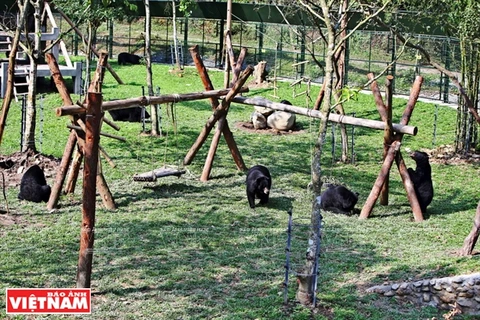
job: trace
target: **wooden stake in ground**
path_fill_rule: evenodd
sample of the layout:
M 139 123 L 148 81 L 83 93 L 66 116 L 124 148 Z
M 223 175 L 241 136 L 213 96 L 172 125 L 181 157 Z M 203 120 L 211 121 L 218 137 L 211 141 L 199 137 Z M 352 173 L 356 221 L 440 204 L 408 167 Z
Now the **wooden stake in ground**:
M 394 145 L 400 144 L 403 137 L 403 133 L 398 132 L 394 135 L 390 134 L 395 130 L 389 118 L 391 113 L 387 109 L 384 103 L 375 81 L 372 84 L 372 91 L 374 95 L 377 107 L 381 117 L 385 124 L 386 131 L 384 135 L 384 140 L 385 148 L 389 148 L 389 152 L 384 152 L 385 155 L 384 164 L 371 192 L 361 211 L 360 216 L 361 219 L 368 218 L 379 195 L 381 190 L 385 185 L 389 177 L 389 171 L 392 165 L 391 150 Z M 399 171 L 411 206 L 415 221 L 418 222 L 423 221 L 423 216 L 412 182 L 400 151 L 398 149 L 394 157 Z M 402 117 L 400 124 L 407 125 L 411 117 L 415 105 L 418 98 L 423 78 L 419 76 L 416 79 L 412 87 L 411 93 Z M 368 75 L 370 80 L 374 79 L 373 73 Z M 391 97 L 391 93 L 387 93 L 387 97 Z M 385 195 L 382 196 L 385 200 Z M 391 105 L 392 102 L 387 103 Z
M 470 234 L 465 238 L 463 246 L 459 253 L 461 256 L 472 255 L 473 249 L 477 241 L 480 234 L 480 201 L 477 206 L 476 213 L 474 219 L 473 227 L 472 228 Z
M 57 207 L 62 187 L 63 186 L 73 152 L 76 144 L 80 145 L 78 150 L 83 150 L 85 143 L 85 136 L 86 126 L 84 122 L 81 118 L 85 114 L 74 114 L 70 117 L 74 127 L 78 127 L 82 130 L 72 130 L 69 137 L 62 159 L 52 190 L 51 195 L 47 204 L 47 209 L 52 210 Z M 55 83 L 58 91 L 63 101 L 64 105 L 73 105 L 72 101 L 57 63 L 52 54 L 47 54 L 46 57 Z M 101 85 L 104 74 L 104 67 L 107 61 L 107 57 L 106 53 L 101 53 L 94 79 L 90 85 L 90 90 L 101 91 Z M 106 208 L 112 210 L 116 208 L 112 195 L 101 172 L 100 174 L 98 189 L 102 197 L 103 202 Z M 67 190 L 73 190 L 75 188 L 70 185 L 76 180 L 80 167 L 80 163 L 72 163 L 68 183 L 69 185 Z M 87 110 L 82 108 L 84 112 Z M 72 170 L 78 170 L 74 172 Z
M 215 111 L 220 107 L 220 103 L 217 97 L 213 97 L 209 99 L 214 113 L 208 120 L 206 124 L 203 128 L 197 139 L 185 157 L 183 163 L 186 165 L 190 164 L 197 153 L 206 140 L 214 125 L 223 113 L 217 112 Z M 222 125 L 222 132 L 234 160 L 239 170 L 245 171 L 246 167 L 237 146 L 227 122 Z M 205 90 L 210 91 L 214 89 L 206 69 L 201 58 L 198 50 L 198 46 L 195 46 L 189 49 L 191 55 L 204 86 Z M 239 75 L 240 70 L 234 69 L 234 79 L 237 80 Z
M 91 274 L 93 259 L 94 235 L 96 200 L 96 191 L 98 160 L 98 146 L 100 138 L 99 131 L 101 120 L 103 116 L 101 111 L 102 99 L 101 93 L 88 92 L 87 97 L 86 137 L 85 141 L 84 156 L 82 214 L 82 222 L 80 240 L 80 248 L 78 265 L 77 270 L 77 288 L 90 288 L 91 280 Z

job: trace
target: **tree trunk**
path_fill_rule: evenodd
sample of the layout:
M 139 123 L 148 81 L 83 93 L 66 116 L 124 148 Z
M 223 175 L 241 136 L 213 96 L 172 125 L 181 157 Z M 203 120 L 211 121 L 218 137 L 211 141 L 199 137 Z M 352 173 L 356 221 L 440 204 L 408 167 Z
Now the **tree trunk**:
M 36 152 L 35 138 L 36 118 L 36 101 L 37 79 L 37 64 L 39 59 L 41 40 L 40 36 L 41 34 L 41 20 L 40 0 L 34 1 L 30 1 L 34 9 L 35 31 L 33 35 L 34 39 L 33 50 L 27 53 L 30 59 L 30 66 L 28 84 L 28 91 L 26 107 L 25 130 L 23 134 L 23 138 L 21 151 L 25 152 L 29 150 Z
M 256 84 L 260 84 L 266 81 L 267 71 L 266 73 L 266 68 L 267 62 L 265 61 L 260 61 L 255 67 L 254 74 L 255 82 Z
M 146 54 L 145 61 L 146 59 L 147 78 L 146 78 L 148 89 L 148 96 L 154 96 L 153 83 L 153 79 L 151 63 L 151 16 L 149 0 L 144 0 L 145 8 L 145 17 L 146 21 L 145 26 L 145 50 Z M 158 118 L 158 104 L 152 104 L 150 109 L 151 115 L 151 135 L 156 136 L 160 134 Z
M 25 24 L 27 13 L 25 6 L 22 1 L 16 1 L 19 9 L 19 20 L 16 28 L 14 37 L 12 43 L 12 49 L 9 56 L 9 65 L 7 73 L 8 75 L 6 93 L 2 105 L 2 109 L 0 117 L 0 146 L 1 144 L 6 123 L 7 115 L 10 107 L 13 95 L 13 86 L 15 67 L 15 58 L 22 30 L 23 25 Z
M 477 206 L 476 213 L 477 214 L 475 214 L 473 226 L 470 233 L 466 238 L 464 242 L 463 246 L 459 253 L 460 256 L 472 255 L 473 249 L 477 241 L 480 234 L 480 200 Z
M 330 9 L 325 0 L 320 0 L 323 15 L 327 29 L 328 36 L 327 45 L 327 51 L 325 59 L 325 91 L 323 105 L 320 109 L 324 116 L 320 123 L 319 135 L 315 144 L 311 166 L 313 195 L 311 218 L 311 227 L 306 256 L 305 268 L 298 273 L 305 275 L 297 277 L 299 285 L 297 292 L 297 299 L 301 304 L 309 306 L 315 301 L 316 282 L 316 278 L 317 269 L 316 262 L 320 252 L 321 226 L 322 219 L 321 210 L 321 196 L 320 198 L 322 184 L 321 177 L 321 158 L 322 154 L 324 137 L 327 130 L 328 118 L 330 111 L 332 94 L 334 62 L 335 33 L 329 17 L 330 15 Z
M 346 70 L 346 57 L 347 45 L 348 39 L 346 39 L 347 33 L 347 29 L 348 17 L 345 13 L 341 22 L 341 28 L 342 30 L 340 34 L 342 41 L 339 51 L 335 55 L 335 68 L 336 72 L 335 91 L 335 98 L 337 103 L 336 110 L 340 115 L 346 115 L 342 104 L 338 103 L 341 99 L 341 89 L 344 87 Z M 340 124 L 341 136 L 342 149 L 341 162 L 346 163 L 348 159 L 348 136 L 346 127 L 344 124 Z M 342 6 L 342 11 L 346 12 L 348 8 L 348 0 L 344 0 Z
M 173 34 L 174 48 L 175 64 L 178 71 L 182 70 L 181 69 L 179 54 L 178 49 L 177 33 L 176 22 L 176 11 L 175 0 L 172 0 L 172 24 Z

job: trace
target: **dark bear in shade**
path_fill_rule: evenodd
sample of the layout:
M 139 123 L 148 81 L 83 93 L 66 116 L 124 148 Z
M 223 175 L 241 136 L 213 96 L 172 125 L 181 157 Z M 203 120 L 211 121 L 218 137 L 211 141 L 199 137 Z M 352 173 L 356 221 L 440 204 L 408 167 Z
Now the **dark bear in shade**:
M 136 107 L 113 110 L 109 110 L 109 112 L 111 116 L 114 121 L 142 122 L 142 107 L 138 106 Z M 145 110 L 145 119 L 151 118 L 150 117 L 149 113 Z
M 37 165 L 32 165 L 24 174 L 22 178 L 20 187 L 20 191 L 18 195 L 18 199 L 30 201 L 35 202 L 48 201 L 50 196 L 51 190 L 50 186 L 47 185 L 44 173 L 42 169 Z
M 432 201 L 434 192 L 431 174 L 431 167 L 429 161 L 429 157 L 427 153 L 420 151 L 415 151 L 410 153 L 410 157 L 416 162 L 416 169 L 408 168 L 408 172 L 414 186 L 414 189 L 422 211 L 422 214 L 426 212 L 427 207 Z
M 126 52 L 123 52 L 118 55 L 118 64 L 121 65 L 133 64 L 137 65 L 140 64 L 140 59 L 141 61 L 142 57 L 137 55 Z
M 268 203 L 270 190 L 272 181 L 271 180 L 271 176 L 269 170 L 265 166 L 259 165 L 255 165 L 249 169 L 247 173 L 246 184 L 246 189 L 248 201 L 251 208 L 255 209 L 255 198 L 260 198 L 260 204 L 264 204 Z
M 343 186 L 339 185 L 329 185 L 327 189 L 321 194 L 321 208 L 324 210 L 342 214 L 350 215 L 354 213 L 354 208 L 358 200 L 358 193 L 354 193 Z

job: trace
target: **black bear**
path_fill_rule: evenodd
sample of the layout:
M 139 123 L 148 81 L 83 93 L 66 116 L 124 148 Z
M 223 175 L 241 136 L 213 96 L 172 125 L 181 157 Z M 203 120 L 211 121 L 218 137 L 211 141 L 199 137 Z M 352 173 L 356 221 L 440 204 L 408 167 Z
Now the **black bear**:
M 140 59 L 141 61 L 142 57 L 137 55 L 126 52 L 123 52 L 118 55 L 118 63 L 119 65 L 136 64 L 134 65 L 140 64 Z
M 259 165 L 255 165 L 248 170 L 246 180 L 246 189 L 248 201 L 251 208 L 254 209 L 255 207 L 255 199 L 256 197 L 260 199 L 260 204 L 264 204 L 268 203 L 270 190 L 272 181 L 271 180 L 271 176 L 269 170 L 265 166 Z
M 18 195 L 18 199 L 30 201 L 35 202 L 48 201 L 50 196 L 51 190 L 50 186 L 47 185 L 44 173 L 42 169 L 37 165 L 32 165 L 24 174 L 21 180 L 20 191 Z
M 138 106 L 136 107 L 113 110 L 109 110 L 109 112 L 111 116 L 114 121 L 142 122 L 142 107 Z M 145 114 L 144 115 L 145 119 L 151 118 L 150 117 L 149 113 L 145 110 Z
M 321 194 L 321 208 L 324 210 L 342 214 L 351 215 L 358 200 L 358 193 L 354 193 L 343 186 L 339 185 L 329 185 L 327 189 Z
M 290 101 L 286 100 L 281 100 L 280 103 L 290 105 L 292 105 Z
M 434 194 L 431 173 L 431 167 L 429 161 L 429 157 L 427 153 L 420 151 L 415 151 L 410 153 L 410 157 L 416 162 L 416 169 L 408 168 L 408 172 L 414 186 L 414 189 L 422 211 L 422 213 L 425 213 L 428 205 L 431 203 Z

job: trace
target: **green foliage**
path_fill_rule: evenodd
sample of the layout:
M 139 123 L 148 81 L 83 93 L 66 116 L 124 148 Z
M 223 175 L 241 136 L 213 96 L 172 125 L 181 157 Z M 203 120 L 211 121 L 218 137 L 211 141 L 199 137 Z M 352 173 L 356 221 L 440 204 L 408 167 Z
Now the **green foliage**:
M 137 6 L 127 0 L 104 0 L 100 1 L 90 0 L 79 1 L 75 0 L 55 0 L 55 5 L 63 11 L 70 18 L 80 24 L 88 22 L 97 27 L 102 23 L 110 19 L 116 19 L 121 20 L 126 19 L 129 15 L 137 10 Z
M 191 10 L 196 6 L 196 0 L 180 0 L 179 7 L 180 12 L 182 12 L 183 13 L 185 17 L 189 17 L 190 15 Z

